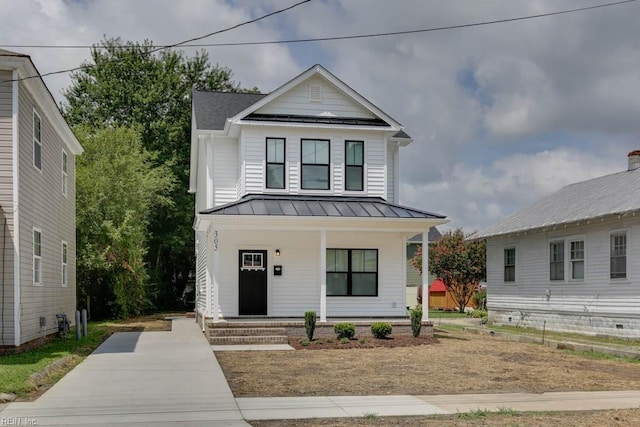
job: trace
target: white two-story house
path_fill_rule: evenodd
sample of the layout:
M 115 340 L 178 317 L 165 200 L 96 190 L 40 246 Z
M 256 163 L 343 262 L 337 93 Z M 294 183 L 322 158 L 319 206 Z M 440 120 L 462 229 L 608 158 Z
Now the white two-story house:
M 400 124 L 321 66 L 317 64 L 267 95 L 197 91 L 193 93 L 190 191 L 196 194 L 195 213 L 197 289 L 196 310 L 199 319 L 209 318 L 214 321 L 245 316 L 302 317 L 305 311 L 317 311 L 321 322 L 333 317 L 405 316 L 406 312 L 406 240 L 417 233 L 422 233 L 426 242 L 429 228 L 449 221 L 445 216 L 398 205 L 399 149 L 412 142 Z

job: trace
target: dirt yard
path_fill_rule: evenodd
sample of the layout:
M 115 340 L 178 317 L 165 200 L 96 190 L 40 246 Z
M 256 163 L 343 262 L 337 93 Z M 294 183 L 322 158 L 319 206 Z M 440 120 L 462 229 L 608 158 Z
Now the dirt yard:
M 420 395 L 462 393 L 624 390 L 640 389 L 640 364 L 627 361 L 591 358 L 539 345 L 510 342 L 497 337 L 480 336 L 462 332 L 437 334 L 438 343 L 417 346 L 340 349 L 325 349 L 314 351 L 217 352 L 217 356 L 235 397 L 340 395 L 375 395 L 398 394 Z

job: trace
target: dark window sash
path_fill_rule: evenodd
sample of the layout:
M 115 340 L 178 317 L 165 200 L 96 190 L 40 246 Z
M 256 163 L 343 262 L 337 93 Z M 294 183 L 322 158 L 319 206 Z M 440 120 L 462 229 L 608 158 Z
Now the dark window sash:
M 354 249 L 332 248 L 328 248 L 327 251 L 332 251 L 344 250 L 348 251 L 347 261 L 348 263 L 347 271 L 326 271 L 327 278 L 331 276 L 333 277 L 337 277 L 346 275 L 346 294 L 327 294 L 327 296 L 367 297 L 377 297 L 379 289 L 378 275 L 379 273 L 379 253 L 377 249 Z M 353 251 L 375 251 L 376 257 L 375 261 L 376 261 L 375 271 L 355 271 L 353 265 Z M 354 277 L 363 277 L 365 276 L 373 277 L 375 285 L 375 292 L 371 294 L 354 294 Z
M 331 153 L 330 140 L 320 139 L 301 139 L 300 160 L 301 158 L 301 170 L 300 183 L 301 189 L 308 190 L 330 190 L 331 186 L 330 166 L 331 160 Z M 304 162 L 303 157 L 304 159 L 303 153 L 304 151 L 302 147 L 305 141 L 326 142 L 327 146 L 327 163 L 318 163 L 314 162 L 312 163 Z M 312 169 L 317 169 L 321 168 L 325 170 L 326 181 L 326 185 L 318 186 L 308 185 L 305 180 L 305 169 L 308 171 Z

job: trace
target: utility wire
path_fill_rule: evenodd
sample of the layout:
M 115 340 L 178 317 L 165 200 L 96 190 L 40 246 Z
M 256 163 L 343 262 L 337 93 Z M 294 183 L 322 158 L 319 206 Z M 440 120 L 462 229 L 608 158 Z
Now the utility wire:
M 229 30 L 223 30 L 200 37 L 171 45 L 167 45 L 157 46 L 157 50 L 167 49 L 179 46 L 188 47 L 214 47 L 237 46 L 302 43 L 311 42 L 344 40 L 402 35 L 467 28 L 512 22 L 573 13 L 636 2 L 638 0 L 624 0 L 615 2 L 559 11 L 526 16 L 479 22 L 421 29 L 369 34 L 325 37 L 298 39 L 263 41 L 212 43 L 195 44 L 190 42 L 199 40 Z M 0 47 L 17 48 L 41 48 L 64 49 L 78 49 L 93 48 L 97 45 L 0 45 Z M 120 49 L 128 49 L 129 47 L 121 45 Z M 229 29 L 237 28 L 243 23 Z M 294 8 L 297 4 L 287 9 Z
M 156 47 L 143 54 L 148 55 L 163 50 L 170 49 L 175 47 L 182 46 L 188 43 L 200 40 L 215 35 L 230 31 L 259 21 L 278 14 L 285 12 L 299 6 L 312 1 L 313 0 L 304 0 L 282 9 L 277 10 L 261 16 L 257 18 L 246 21 L 227 28 L 215 31 L 202 36 L 196 37 L 169 45 Z M 53 75 L 67 73 L 83 69 L 92 68 L 96 66 L 96 64 L 88 64 L 68 69 L 50 72 L 33 76 L 28 76 L 17 79 L 14 79 L 2 81 L 0 83 L 20 81 Z M 120 61 L 124 59 L 115 59 L 112 61 Z M 101 47 L 99 46 L 91 46 L 94 47 Z

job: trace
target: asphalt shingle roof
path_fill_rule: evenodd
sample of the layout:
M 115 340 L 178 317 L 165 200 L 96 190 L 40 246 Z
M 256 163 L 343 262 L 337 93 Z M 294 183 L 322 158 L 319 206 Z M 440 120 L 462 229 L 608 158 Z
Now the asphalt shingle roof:
M 226 92 L 204 91 L 194 91 L 192 95 L 197 125 L 198 129 L 205 130 L 223 130 L 227 119 L 232 117 L 239 113 L 266 96 L 265 94 L 242 93 Z
M 625 171 L 569 185 L 554 193 L 507 217 L 493 226 L 473 236 L 473 238 L 483 238 L 586 220 L 614 214 L 622 214 L 640 209 L 640 168 L 630 171 Z
M 260 215 L 283 216 L 308 216 L 374 218 L 404 218 L 445 219 L 445 216 L 398 205 L 386 202 L 384 199 L 376 197 L 347 197 L 325 196 L 250 194 L 237 201 L 200 212 L 201 214 L 222 215 Z

